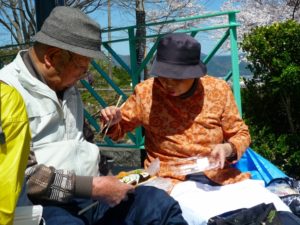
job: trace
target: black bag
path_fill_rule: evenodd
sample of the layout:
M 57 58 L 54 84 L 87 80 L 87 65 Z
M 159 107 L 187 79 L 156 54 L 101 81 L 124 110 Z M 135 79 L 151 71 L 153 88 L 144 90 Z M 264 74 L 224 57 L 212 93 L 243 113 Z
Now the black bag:
M 267 204 L 263 203 L 250 208 L 245 208 L 232 211 L 210 218 L 207 224 L 210 225 L 283 225 L 279 217 L 275 207 L 273 203 Z
M 287 205 L 288 205 L 291 210 L 294 214 L 300 218 L 300 194 L 295 194 L 293 195 L 288 195 L 281 197 L 280 197 L 283 202 Z
M 93 131 L 91 127 L 88 122 L 84 119 L 83 130 L 83 135 L 85 139 L 89 142 L 94 143 L 94 136 L 95 136 Z
M 294 214 L 300 218 L 300 193 L 299 195 L 300 189 L 300 181 L 293 178 L 287 177 L 283 177 L 285 178 L 277 178 L 272 180 L 266 185 L 269 190 L 273 193 L 279 196 L 284 203 L 288 206 Z

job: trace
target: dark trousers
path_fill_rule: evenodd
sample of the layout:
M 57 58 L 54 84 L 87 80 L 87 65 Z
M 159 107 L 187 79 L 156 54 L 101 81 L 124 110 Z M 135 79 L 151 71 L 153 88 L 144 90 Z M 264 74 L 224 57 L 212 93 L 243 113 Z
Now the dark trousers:
M 68 225 L 144 225 L 162 225 L 166 224 L 171 225 L 187 225 L 182 216 L 180 207 L 178 203 L 164 191 L 156 188 L 144 186 L 136 187 L 135 193 L 129 195 L 127 201 L 121 202 L 118 206 L 111 208 L 104 203 L 99 203 L 97 206 L 80 216 L 77 215 L 78 211 L 91 203 L 91 201 L 83 200 L 74 200 L 73 204 L 61 207 L 55 206 L 44 206 L 43 216 L 47 225 L 55 225 L 59 224 Z

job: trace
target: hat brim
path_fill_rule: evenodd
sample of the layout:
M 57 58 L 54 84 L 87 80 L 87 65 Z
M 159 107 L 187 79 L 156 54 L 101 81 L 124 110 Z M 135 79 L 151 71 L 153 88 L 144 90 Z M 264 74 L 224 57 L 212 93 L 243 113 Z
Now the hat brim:
M 44 44 L 56 47 L 62 49 L 70 51 L 78 54 L 84 56 L 95 59 L 100 59 L 104 57 L 104 55 L 100 50 L 100 45 L 99 47 L 99 51 L 97 51 L 90 49 L 85 48 L 72 45 L 60 41 L 49 36 L 45 34 L 41 31 L 39 31 L 34 37 L 33 35 L 33 40 Z
M 162 77 L 174 79 L 187 79 L 198 78 L 202 76 L 206 75 L 207 71 L 206 65 L 201 61 L 199 61 L 199 64 L 191 65 L 184 65 L 172 64 L 159 61 L 155 59 L 153 64 L 151 68 L 150 75 L 157 77 Z

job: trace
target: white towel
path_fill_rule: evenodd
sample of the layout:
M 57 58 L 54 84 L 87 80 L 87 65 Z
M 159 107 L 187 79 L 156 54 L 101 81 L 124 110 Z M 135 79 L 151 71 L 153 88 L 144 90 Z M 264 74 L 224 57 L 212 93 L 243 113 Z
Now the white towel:
M 230 211 L 242 208 L 249 208 L 262 203 L 274 203 L 277 210 L 284 211 L 290 211 L 289 207 L 277 196 L 264 187 L 263 181 L 249 179 L 237 183 L 221 186 L 212 186 L 191 181 L 187 181 L 177 184 L 171 192 L 171 196 L 175 198 L 179 203 L 183 212 L 184 217 L 190 225 L 205 225 L 210 218 L 217 215 Z
M 31 206 L 21 206 L 16 208 L 15 212 L 14 223 L 12 224 L 17 225 L 39 225 L 42 218 L 43 207 L 40 205 L 33 205 Z

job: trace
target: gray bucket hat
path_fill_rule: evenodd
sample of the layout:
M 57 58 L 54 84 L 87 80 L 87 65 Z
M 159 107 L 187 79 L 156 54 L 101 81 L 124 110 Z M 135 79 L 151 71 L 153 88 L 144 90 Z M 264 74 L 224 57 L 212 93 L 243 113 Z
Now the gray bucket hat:
M 207 73 L 207 69 L 205 64 L 200 60 L 201 50 L 201 46 L 199 42 L 195 39 L 189 35 L 182 33 L 174 33 L 166 35 L 160 39 L 158 44 L 156 57 L 152 66 L 150 73 L 151 75 L 156 76 L 169 78 L 176 79 L 184 79 L 199 78 Z
M 101 58 L 103 55 L 100 50 L 101 46 L 101 30 L 99 25 L 78 9 L 70 7 L 63 6 L 59 6 L 54 8 L 44 22 L 40 30 L 33 38 L 34 41 L 56 47 L 76 53 L 80 55 L 92 58 Z

